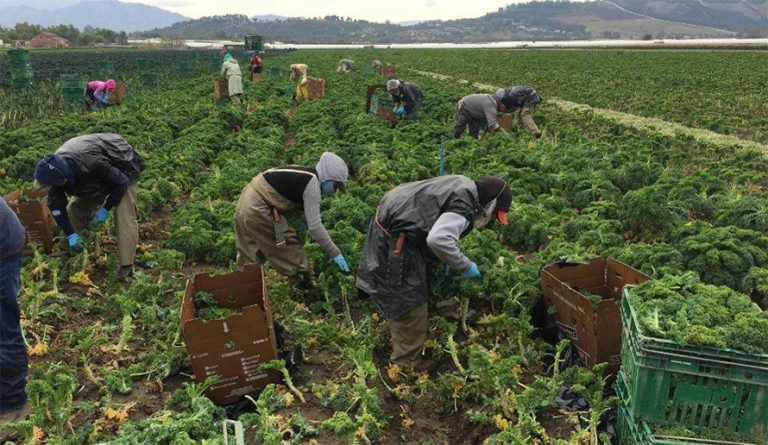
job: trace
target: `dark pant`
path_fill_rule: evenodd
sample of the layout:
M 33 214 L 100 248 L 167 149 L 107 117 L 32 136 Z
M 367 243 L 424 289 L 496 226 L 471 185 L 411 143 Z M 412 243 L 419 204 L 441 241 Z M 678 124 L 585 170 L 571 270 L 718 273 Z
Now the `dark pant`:
M 418 112 L 423 102 L 423 100 L 419 99 L 414 103 L 410 110 L 405 113 L 404 118 L 406 121 L 411 122 L 415 120 L 418 114 Z
M 469 133 L 473 138 L 478 139 L 479 137 L 481 123 L 471 118 L 465 110 L 457 109 L 453 136 L 457 139 L 463 134 L 467 126 L 469 127 Z
M 28 360 L 26 347 L 22 335 L 20 323 L 20 314 L 17 300 L 23 255 L 23 251 L 13 256 L 0 259 L 0 414 L 15 410 L 22 406 L 27 400 L 25 389 L 28 367 Z

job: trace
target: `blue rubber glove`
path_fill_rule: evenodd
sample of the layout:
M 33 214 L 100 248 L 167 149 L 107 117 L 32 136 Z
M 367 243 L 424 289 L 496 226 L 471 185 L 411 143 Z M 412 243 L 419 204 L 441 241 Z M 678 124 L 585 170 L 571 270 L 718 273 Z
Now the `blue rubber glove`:
M 466 271 L 461 274 L 465 278 L 480 278 L 481 274 L 476 263 L 472 262 L 471 262 L 470 266 Z
M 301 231 L 306 231 L 308 228 L 306 223 L 304 220 L 300 220 L 298 224 L 298 230 Z
M 404 106 L 402 105 L 392 111 L 396 112 L 394 113 L 401 115 L 405 113 Z
M 333 260 L 343 272 L 350 272 L 350 269 L 343 255 L 339 254 L 333 258 Z
M 108 212 L 104 207 L 100 207 L 97 211 L 93 220 L 93 224 L 99 225 L 103 224 L 106 220 L 108 216 Z
M 83 246 L 80 242 L 79 236 L 75 233 L 73 233 L 67 237 L 68 241 L 68 244 L 71 250 L 77 253 L 79 253 L 83 251 Z
M 448 277 L 449 276 L 451 275 L 451 271 L 450 267 L 446 264 L 444 267 L 444 276 Z

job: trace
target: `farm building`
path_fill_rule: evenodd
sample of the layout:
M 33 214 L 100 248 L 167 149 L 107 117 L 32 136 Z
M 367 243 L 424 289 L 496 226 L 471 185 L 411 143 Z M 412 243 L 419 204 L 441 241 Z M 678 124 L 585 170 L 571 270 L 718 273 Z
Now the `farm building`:
M 69 42 L 65 39 L 55 34 L 51 33 L 44 32 L 36 35 L 29 40 L 27 46 L 30 48 L 69 48 Z

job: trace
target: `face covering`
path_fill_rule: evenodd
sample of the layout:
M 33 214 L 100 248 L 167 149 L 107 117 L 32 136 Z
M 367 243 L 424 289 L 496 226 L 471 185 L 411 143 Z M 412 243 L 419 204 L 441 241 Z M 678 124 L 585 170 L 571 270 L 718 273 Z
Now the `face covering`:
M 484 229 L 493 218 L 493 211 L 496 206 L 496 199 L 494 199 L 483 208 L 482 212 L 476 215 L 474 219 L 474 227 L 478 230 Z
M 334 184 L 332 180 L 326 180 L 321 183 L 321 194 L 324 195 L 331 195 L 335 192 L 335 188 Z

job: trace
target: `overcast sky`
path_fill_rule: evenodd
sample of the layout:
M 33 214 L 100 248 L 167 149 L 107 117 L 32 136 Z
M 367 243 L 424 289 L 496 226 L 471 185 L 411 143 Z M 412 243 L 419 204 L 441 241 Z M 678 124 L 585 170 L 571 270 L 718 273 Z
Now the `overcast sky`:
M 156 6 L 194 18 L 205 16 L 237 13 L 251 16 L 256 15 L 273 14 L 285 16 L 310 17 L 333 15 L 376 21 L 389 20 L 393 22 L 434 19 L 450 19 L 480 16 L 512 3 L 521 3 L 529 0 L 381 0 L 374 1 L 351 0 L 218 0 L 126 0 Z

